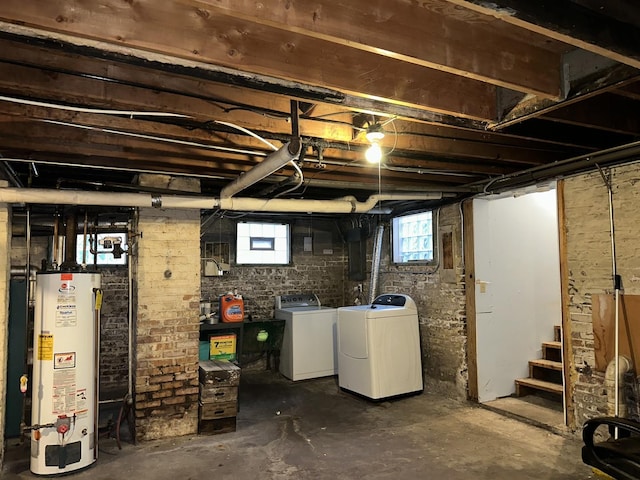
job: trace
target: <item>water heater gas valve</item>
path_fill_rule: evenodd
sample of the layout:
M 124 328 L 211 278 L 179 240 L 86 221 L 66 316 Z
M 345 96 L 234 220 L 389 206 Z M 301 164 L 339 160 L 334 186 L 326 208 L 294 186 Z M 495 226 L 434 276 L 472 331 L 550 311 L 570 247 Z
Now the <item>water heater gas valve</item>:
M 71 419 L 65 415 L 61 415 L 63 416 L 59 416 L 55 424 L 56 430 L 59 434 L 65 435 L 70 429 L 71 423 Z

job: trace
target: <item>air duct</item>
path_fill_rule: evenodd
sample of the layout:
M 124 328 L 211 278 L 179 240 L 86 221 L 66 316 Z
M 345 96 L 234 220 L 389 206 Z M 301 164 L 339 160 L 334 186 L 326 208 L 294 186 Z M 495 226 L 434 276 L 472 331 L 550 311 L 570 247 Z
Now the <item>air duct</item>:
M 87 192 L 81 191 L 7 188 L 0 188 L 0 203 L 21 204 L 75 205 L 86 206 L 131 207 L 147 208 L 151 207 L 169 209 L 218 209 L 249 212 L 318 213 L 366 213 L 377 206 L 378 202 L 391 200 L 404 201 L 437 200 L 447 196 L 455 195 L 436 192 L 403 193 L 372 195 L 364 203 L 351 196 L 330 200 L 234 198 L 223 198 L 169 195 L 164 196 L 138 193 Z

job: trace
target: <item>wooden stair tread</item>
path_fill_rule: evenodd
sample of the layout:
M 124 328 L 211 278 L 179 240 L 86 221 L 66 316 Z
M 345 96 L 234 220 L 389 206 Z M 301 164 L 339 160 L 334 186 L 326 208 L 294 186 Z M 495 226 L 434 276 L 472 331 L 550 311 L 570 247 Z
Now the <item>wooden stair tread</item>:
M 551 348 L 555 348 L 560 349 L 561 347 L 561 342 L 559 341 L 546 341 L 541 343 L 543 347 Z
M 524 378 L 520 379 L 515 379 L 516 384 L 523 385 L 523 386 L 537 389 L 547 391 L 552 393 L 563 394 L 563 385 L 536 379 L 530 378 Z
M 539 367 L 551 369 L 559 371 L 562 371 L 563 366 L 562 362 L 544 359 L 538 359 L 534 360 L 530 360 L 528 364 Z

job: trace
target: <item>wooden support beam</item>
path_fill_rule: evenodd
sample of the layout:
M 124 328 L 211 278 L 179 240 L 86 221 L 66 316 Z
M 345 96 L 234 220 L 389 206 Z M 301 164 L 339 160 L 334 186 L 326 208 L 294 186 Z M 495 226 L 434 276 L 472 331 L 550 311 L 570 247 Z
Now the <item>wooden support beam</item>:
M 548 2 L 541 2 L 525 0 L 501 0 L 497 1 L 477 0 L 446 0 L 449 2 L 501 20 L 508 23 L 597 54 L 636 68 L 640 68 L 640 29 L 632 24 L 600 14 L 567 0 L 556 0 Z
M 496 87 L 479 81 L 425 68 L 399 60 L 264 25 L 258 24 L 194 6 L 187 8 L 177 0 L 158 3 L 151 0 L 140 0 L 132 4 L 109 0 L 96 10 L 83 4 L 67 4 L 63 2 L 48 2 L 44 4 L 34 1 L 4 0 L 0 14 L 1 20 L 79 37 L 223 66 L 257 74 L 277 76 L 284 79 L 332 88 L 354 95 L 379 99 L 385 102 L 480 120 L 496 119 L 495 102 Z
M 637 113 L 640 107 L 640 101 L 636 101 L 616 95 L 602 94 L 589 99 L 578 102 L 563 108 L 552 111 L 543 115 L 543 119 L 602 130 L 636 137 L 640 135 L 640 120 Z
M 205 11 L 222 11 L 229 16 L 331 42 L 336 44 L 402 60 L 409 63 L 466 77 L 523 92 L 559 99 L 561 74 L 560 73 L 561 59 L 559 54 L 532 44 L 520 37 L 510 36 L 508 30 L 478 22 L 468 22 L 443 13 L 437 6 L 424 1 L 420 4 L 398 1 L 379 3 L 373 9 L 370 0 L 353 0 L 347 3 L 336 0 L 322 0 L 311 3 L 299 2 L 286 4 L 280 0 L 264 0 L 258 3 L 248 0 L 223 0 L 215 2 L 192 0 L 190 4 Z M 407 41 L 408 37 L 417 41 Z M 484 44 L 487 48 L 477 48 Z

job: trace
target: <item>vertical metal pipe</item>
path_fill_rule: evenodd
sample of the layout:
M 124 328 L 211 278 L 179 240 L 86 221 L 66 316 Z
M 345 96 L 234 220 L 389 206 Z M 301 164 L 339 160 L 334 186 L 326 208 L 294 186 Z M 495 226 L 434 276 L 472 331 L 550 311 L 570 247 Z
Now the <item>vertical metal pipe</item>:
M 66 216 L 65 243 L 64 261 L 62 267 L 70 269 L 75 269 L 78 265 L 76 259 L 77 233 L 77 216 L 75 213 L 71 213 Z
M 87 251 L 86 247 L 87 243 L 88 214 L 86 210 L 85 209 L 84 223 L 83 230 L 83 245 L 82 266 L 84 268 L 86 268 L 87 263 L 86 262 Z
M 57 211 L 54 216 L 54 221 L 53 242 L 53 246 L 52 265 L 54 269 L 57 267 L 58 253 L 58 245 L 59 223 L 59 215 Z
M 25 307 L 25 332 L 24 353 L 23 374 L 28 376 L 28 354 L 30 342 L 28 333 L 29 329 L 30 296 L 32 291 L 31 286 L 30 247 L 31 249 L 31 232 L 30 205 L 26 207 L 25 227 L 26 256 L 25 275 L 25 286 L 26 292 L 24 309 Z M 22 420 L 25 426 L 28 423 L 26 416 L 27 411 L 26 406 L 27 395 L 26 392 L 23 396 L 22 407 Z
M 381 224 L 377 227 L 376 234 L 374 238 L 374 247 L 373 252 L 371 276 L 369 292 L 369 298 L 368 303 L 371 304 L 376 298 L 378 279 L 381 260 L 382 245 L 384 230 L 384 225 Z

